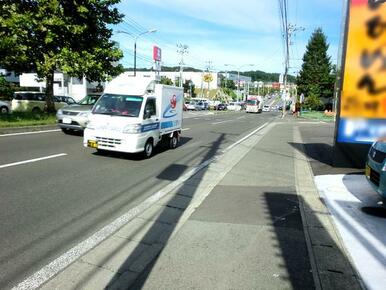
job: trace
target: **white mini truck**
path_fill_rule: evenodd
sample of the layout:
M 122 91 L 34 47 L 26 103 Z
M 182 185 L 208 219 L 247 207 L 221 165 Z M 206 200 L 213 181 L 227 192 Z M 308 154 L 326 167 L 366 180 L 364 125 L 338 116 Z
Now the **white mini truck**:
M 89 117 L 89 121 L 85 130 L 83 143 L 85 147 L 90 147 L 102 151 L 113 151 L 131 153 L 138 153 L 143 152 L 145 157 L 148 158 L 152 155 L 154 147 L 163 142 L 173 149 L 177 147 L 181 133 L 183 105 L 183 89 L 178 87 L 162 85 L 149 77 L 134 77 L 124 73 L 111 81 L 106 87 L 103 94 L 95 104 Z

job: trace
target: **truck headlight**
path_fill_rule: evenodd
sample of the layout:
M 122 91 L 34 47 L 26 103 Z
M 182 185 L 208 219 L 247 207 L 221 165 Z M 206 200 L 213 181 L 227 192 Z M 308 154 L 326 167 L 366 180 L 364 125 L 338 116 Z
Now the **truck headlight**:
M 385 173 L 386 169 L 386 162 L 385 162 L 382 168 L 382 172 L 383 170 Z
M 141 128 L 142 128 L 141 124 L 130 124 L 132 125 L 127 125 L 122 131 L 122 133 L 129 134 L 137 134 L 141 132 Z
M 62 115 L 63 113 L 62 109 L 58 109 L 60 110 L 57 110 L 57 115 Z
M 90 122 L 88 122 L 86 126 L 86 128 L 91 130 L 95 130 L 95 128 L 96 128 L 94 124 Z

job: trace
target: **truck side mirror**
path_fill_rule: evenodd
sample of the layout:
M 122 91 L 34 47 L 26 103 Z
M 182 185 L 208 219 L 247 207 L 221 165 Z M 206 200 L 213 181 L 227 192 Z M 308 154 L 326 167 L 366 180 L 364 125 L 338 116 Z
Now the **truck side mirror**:
M 150 118 L 152 114 L 151 115 L 151 110 L 150 109 L 146 109 L 144 115 L 144 119 L 146 119 Z

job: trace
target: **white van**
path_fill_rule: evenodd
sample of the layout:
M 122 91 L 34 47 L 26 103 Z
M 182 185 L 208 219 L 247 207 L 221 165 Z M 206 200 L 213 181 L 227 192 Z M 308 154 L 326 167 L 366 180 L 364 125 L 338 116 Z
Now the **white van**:
M 132 153 L 136 153 L 143 152 L 145 157 L 148 158 L 152 155 L 154 147 L 162 141 L 166 141 L 170 148 L 176 148 L 178 144 L 182 125 L 183 97 L 183 89 L 178 87 L 157 84 L 157 81 L 148 77 L 135 77 L 128 74 L 124 73 L 111 81 L 106 87 L 104 93 L 95 104 L 89 117 L 89 121 L 85 130 L 83 143 L 85 147 L 90 147 L 99 150 L 105 150 Z

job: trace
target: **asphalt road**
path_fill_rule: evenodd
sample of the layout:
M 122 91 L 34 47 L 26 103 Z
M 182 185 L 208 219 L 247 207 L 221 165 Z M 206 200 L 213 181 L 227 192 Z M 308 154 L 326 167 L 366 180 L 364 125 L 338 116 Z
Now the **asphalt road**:
M 188 112 L 184 120 L 184 129 L 181 145 L 175 150 L 158 149 L 152 159 L 144 160 L 135 155 L 110 154 L 100 155 L 93 151 L 82 146 L 82 137 L 55 132 L 12 136 L 0 136 L 0 289 L 9 289 L 101 228 L 174 180 L 215 153 L 211 149 L 213 144 L 219 145 L 219 150 L 224 149 L 254 129 L 276 117 L 278 113 L 248 114 L 241 112 L 228 112 L 214 115 L 206 112 L 192 113 Z M 54 157 L 23 164 L 17 162 L 39 158 L 49 156 Z

